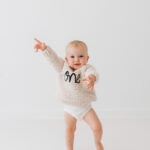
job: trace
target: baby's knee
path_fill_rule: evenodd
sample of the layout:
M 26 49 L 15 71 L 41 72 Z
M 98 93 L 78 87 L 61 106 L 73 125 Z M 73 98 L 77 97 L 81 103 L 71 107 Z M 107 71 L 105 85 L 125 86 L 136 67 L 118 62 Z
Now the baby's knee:
M 103 131 L 101 125 L 97 125 L 92 128 L 92 129 L 95 134 L 97 134 L 102 135 Z

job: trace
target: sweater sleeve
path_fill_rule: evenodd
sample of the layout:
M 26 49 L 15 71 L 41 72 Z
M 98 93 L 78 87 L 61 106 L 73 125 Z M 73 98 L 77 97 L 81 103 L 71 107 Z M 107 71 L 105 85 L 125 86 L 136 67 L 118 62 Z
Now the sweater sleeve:
M 89 65 L 85 73 L 85 77 L 88 77 L 86 76 L 93 74 L 91 75 L 95 75 L 96 79 L 95 83 L 97 83 L 99 79 L 99 73 L 96 71 L 95 67 L 94 67 L 91 65 Z
M 42 52 L 44 56 L 45 56 L 48 61 L 53 67 L 57 72 L 61 72 L 65 61 L 64 62 L 63 58 L 59 57 L 55 52 L 50 46 L 46 46 L 48 47 L 43 51 Z

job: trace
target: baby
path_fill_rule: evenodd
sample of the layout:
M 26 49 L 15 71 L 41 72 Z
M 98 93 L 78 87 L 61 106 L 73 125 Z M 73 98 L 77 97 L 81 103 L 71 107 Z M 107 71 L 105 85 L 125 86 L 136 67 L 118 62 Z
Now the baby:
M 35 38 L 34 40 L 37 42 L 34 47 L 36 52 L 38 52 L 39 48 L 41 50 L 43 54 L 53 67 L 56 71 L 58 74 L 59 87 L 58 94 L 59 98 L 63 104 L 64 106 L 64 111 L 65 127 L 66 125 L 65 132 L 67 150 L 73 150 L 74 138 L 74 134 L 76 129 L 76 125 L 77 121 L 79 121 L 83 120 L 89 125 L 93 132 L 95 144 L 97 150 L 104 150 L 103 146 L 101 143 L 102 133 L 103 133 L 102 129 L 102 125 L 96 113 L 92 107 L 91 105 L 92 101 L 96 101 L 96 94 L 94 89 L 94 85 L 98 80 L 99 76 L 95 69 L 92 65 L 88 64 L 87 63 L 89 58 L 88 53 L 88 49 L 86 45 L 83 41 L 76 40 L 72 41 L 67 45 L 66 50 L 66 55 L 65 59 L 62 58 L 58 56 L 52 48 L 44 43 Z

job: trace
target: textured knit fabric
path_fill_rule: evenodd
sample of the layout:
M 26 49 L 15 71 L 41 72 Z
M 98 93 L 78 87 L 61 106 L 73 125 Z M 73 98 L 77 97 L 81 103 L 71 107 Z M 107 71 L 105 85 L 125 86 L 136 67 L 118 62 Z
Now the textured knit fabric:
M 87 89 L 87 82 L 83 81 L 81 81 L 81 79 L 86 77 L 91 74 L 95 75 L 96 76 L 96 80 L 95 84 L 97 82 L 99 78 L 99 74 L 97 73 L 95 68 L 92 65 L 88 64 L 82 66 L 76 70 L 74 71 L 70 68 L 66 60 L 58 56 L 53 49 L 49 46 L 47 46 L 47 48 L 43 51 L 42 52 L 43 54 L 50 63 L 54 68 L 58 74 L 58 85 L 59 83 L 58 90 L 58 98 L 65 104 L 80 106 L 83 106 L 87 104 L 92 101 L 96 101 L 97 97 L 96 96 L 95 89 L 92 90 L 92 91 L 89 89 Z

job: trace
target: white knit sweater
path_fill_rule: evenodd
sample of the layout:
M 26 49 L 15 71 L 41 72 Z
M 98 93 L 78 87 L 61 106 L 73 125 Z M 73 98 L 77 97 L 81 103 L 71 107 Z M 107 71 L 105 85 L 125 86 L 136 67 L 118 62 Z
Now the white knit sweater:
M 96 76 L 96 80 L 95 84 L 98 81 L 99 75 L 93 66 L 89 64 L 87 64 L 74 71 L 70 68 L 66 60 L 60 57 L 55 53 L 50 46 L 46 46 L 48 47 L 43 51 L 42 52 L 43 54 L 50 63 L 54 68 L 58 74 L 58 85 L 59 83 L 58 90 L 58 97 L 63 103 L 73 105 L 79 106 L 83 106 L 90 102 L 95 101 L 96 101 L 97 97 L 96 98 L 95 88 L 92 92 L 90 89 L 87 89 L 87 82 L 80 81 L 81 79 L 86 77 L 91 74 L 95 75 Z

